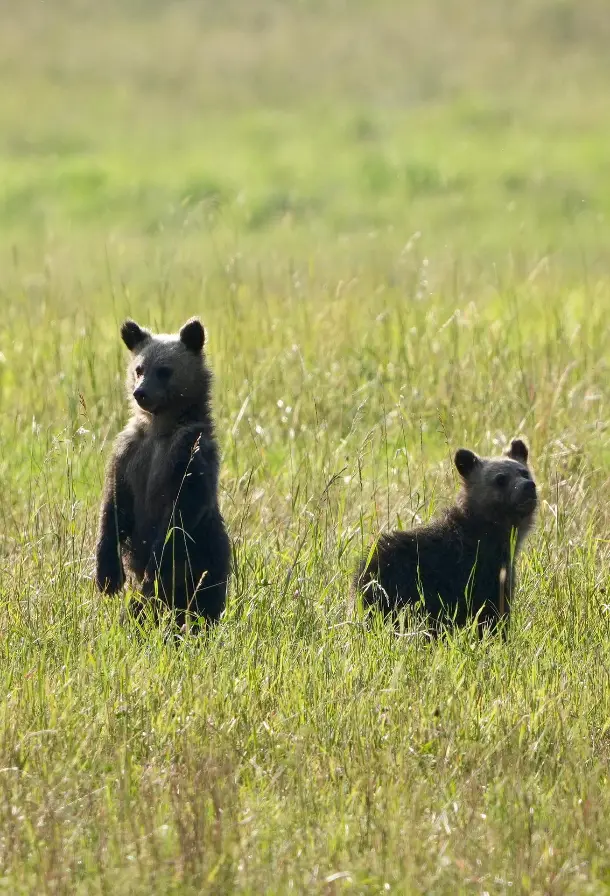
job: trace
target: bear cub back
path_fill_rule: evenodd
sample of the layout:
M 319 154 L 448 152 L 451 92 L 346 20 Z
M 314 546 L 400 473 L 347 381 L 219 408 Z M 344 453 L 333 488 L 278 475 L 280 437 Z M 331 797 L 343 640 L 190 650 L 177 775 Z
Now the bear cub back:
M 214 621 L 224 610 L 230 559 L 229 542 L 218 501 L 219 456 L 211 412 L 211 375 L 204 357 L 205 330 L 199 320 L 193 317 L 176 335 L 154 334 L 128 319 L 121 328 L 121 337 L 131 353 L 126 382 L 133 413 L 123 432 L 118 436 L 107 472 L 97 547 L 96 581 L 100 590 L 113 594 L 122 587 L 127 573 L 146 599 L 156 595 L 184 617 L 187 611 Z
M 508 620 L 515 583 L 515 560 L 524 539 L 533 524 L 537 503 L 536 487 L 528 462 L 528 449 L 523 441 L 515 439 L 504 457 L 482 458 L 466 448 L 456 451 L 454 462 L 463 483 L 456 502 L 439 520 L 409 531 L 395 531 L 381 536 L 360 564 L 354 583 L 365 607 L 378 608 L 387 616 L 394 616 L 405 607 L 419 605 L 429 615 L 435 628 L 440 623 L 463 625 L 476 616 L 480 626 L 495 629 L 500 621 Z

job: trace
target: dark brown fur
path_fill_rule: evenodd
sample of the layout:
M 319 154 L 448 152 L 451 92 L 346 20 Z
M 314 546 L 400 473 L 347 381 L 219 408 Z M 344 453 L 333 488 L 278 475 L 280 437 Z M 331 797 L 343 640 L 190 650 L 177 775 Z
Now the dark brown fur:
M 127 573 L 147 599 L 156 594 L 168 605 L 176 609 L 181 621 L 187 610 L 214 622 L 224 610 L 230 562 L 229 541 L 218 504 L 219 456 L 210 409 L 210 374 L 202 352 L 206 334 L 198 319 L 190 319 L 176 336 L 154 335 L 128 319 L 122 326 L 121 336 L 133 355 L 127 371 L 127 388 L 134 414 L 117 439 L 107 472 L 100 519 L 96 556 L 96 584 L 101 591 L 111 594 L 121 590 Z
M 355 589 L 361 593 L 364 607 L 377 607 L 387 616 L 393 616 L 401 609 L 419 604 L 436 624 L 442 621 L 462 625 L 477 616 L 480 625 L 495 629 L 500 619 L 508 620 L 515 581 L 515 559 L 525 537 L 532 525 L 537 503 L 536 488 L 527 464 L 529 450 L 521 440 L 514 440 L 505 457 L 488 459 L 478 457 L 471 451 L 460 449 L 455 455 L 455 464 L 464 484 L 456 502 L 439 521 L 408 531 L 395 531 L 381 536 L 360 566 L 355 579 Z

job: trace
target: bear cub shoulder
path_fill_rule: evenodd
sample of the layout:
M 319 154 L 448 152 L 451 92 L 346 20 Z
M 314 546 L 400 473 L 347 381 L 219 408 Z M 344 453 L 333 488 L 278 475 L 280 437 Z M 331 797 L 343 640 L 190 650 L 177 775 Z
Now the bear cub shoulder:
M 355 578 L 355 589 L 361 593 L 364 607 L 377 607 L 387 616 L 393 616 L 408 605 L 422 607 L 435 625 L 441 621 L 462 626 L 476 616 L 480 626 L 489 626 L 493 631 L 501 620 L 508 620 L 515 581 L 515 559 L 524 539 L 532 526 L 537 505 L 536 487 L 528 462 L 528 450 L 524 442 L 518 439 L 513 441 L 505 456 L 494 458 L 482 458 L 466 448 L 456 451 L 454 462 L 462 481 L 462 489 L 454 506 L 439 520 L 409 531 L 395 531 L 381 536 L 360 565 Z
M 219 455 L 210 408 L 211 375 L 204 357 L 205 331 L 200 321 L 193 317 L 176 335 L 154 334 L 129 319 L 121 327 L 121 338 L 132 354 L 127 372 L 127 390 L 133 414 L 116 441 L 106 476 L 96 553 L 96 584 L 104 593 L 115 593 L 122 588 L 127 573 L 145 598 L 156 594 L 183 618 L 187 611 L 215 622 L 224 610 L 230 562 L 229 540 L 218 504 Z

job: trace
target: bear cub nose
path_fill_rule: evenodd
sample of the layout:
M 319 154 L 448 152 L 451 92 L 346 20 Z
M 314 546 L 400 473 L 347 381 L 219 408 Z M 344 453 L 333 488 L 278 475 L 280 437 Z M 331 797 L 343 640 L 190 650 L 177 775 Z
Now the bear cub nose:
M 138 387 L 133 391 L 133 396 L 137 403 L 140 404 L 146 399 L 146 392 L 142 387 Z
M 534 480 L 528 480 L 524 483 L 523 488 L 524 492 L 528 495 L 535 496 L 536 492 L 536 486 Z

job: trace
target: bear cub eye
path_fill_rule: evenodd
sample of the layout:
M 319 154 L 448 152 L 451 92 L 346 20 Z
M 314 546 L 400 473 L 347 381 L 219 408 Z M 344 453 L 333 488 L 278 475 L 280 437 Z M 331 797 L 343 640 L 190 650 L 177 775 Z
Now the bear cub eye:
M 507 474 L 503 473 L 498 473 L 494 478 L 494 482 L 497 487 L 502 488 L 506 486 L 508 482 L 508 478 Z
M 156 374 L 159 380 L 164 381 L 168 381 L 172 373 L 172 369 L 166 366 L 162 366 L 156 369 Z
M 143 368 L 142 365 L 138 365 L 135 369 L 135 373 L 137 377 L 140 377 L 141 376 L 143 372 Z

